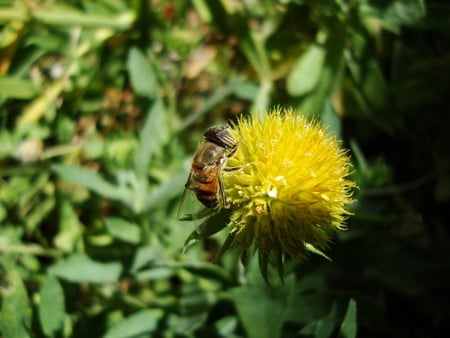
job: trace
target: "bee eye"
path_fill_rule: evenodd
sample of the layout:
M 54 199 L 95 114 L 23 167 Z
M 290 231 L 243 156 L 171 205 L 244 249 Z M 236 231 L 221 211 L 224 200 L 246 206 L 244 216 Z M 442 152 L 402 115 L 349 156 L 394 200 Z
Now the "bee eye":
M 204 134 L 204 136 L 206 140 L 214 143 L 222 147 L 227 149 L 231 149 L 235 147 L 236 146 L 236 142 L 235 140 L 229 131 L 229 126 L 227 125 L 223 125 L 225 126 L 213 127 L 209 128 Z

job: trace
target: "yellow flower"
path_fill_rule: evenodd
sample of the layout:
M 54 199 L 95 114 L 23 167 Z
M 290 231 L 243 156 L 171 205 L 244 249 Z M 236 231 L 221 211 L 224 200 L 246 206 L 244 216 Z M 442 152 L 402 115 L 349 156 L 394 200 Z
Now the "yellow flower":
M 345 221 L 350 213 L 347 207 L 352 201 L 352 189 L 356 185 L 347 178 L 351 166 L 347 152 L 340 147 L 340 142 L 316 121 L 309 121 L 293 110 L 282 110 L 278 108 L 265 114 L 263 119 L 254 116 L 247 120 L 242 118 L 233 127 L 233 135 L 239 143 L 237 154 L 228 160 L 227 167 L 242 166 L 241 170 L 224 174 L 223 180 L 227 198 L 232 204 L 230 221 L 232 244 L 244 252 L 253 246 L 258 252 L 262 267 L 267 267 L 268 262 L 274 258 L 276 263 L 281 263 L 284 257 L 303 258 L 310 251 L 319 253 L 328 246 L 330 232 L 345 229 Z

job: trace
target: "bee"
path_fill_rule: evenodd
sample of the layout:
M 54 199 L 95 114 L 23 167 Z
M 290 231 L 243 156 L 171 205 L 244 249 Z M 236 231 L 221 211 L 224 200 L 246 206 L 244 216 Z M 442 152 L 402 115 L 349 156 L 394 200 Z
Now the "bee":
M 180 207 L 184 200 L 186 192 L 190 190 L 194 192 L 198 200 L 207 208 L 215 208 L 219 203 L 219 192 L 223 208 L 229 208 L 231 204 L 227 201 L 221 176 L 222 171 L 233 171 L 241 169 L 241 167 L 226 167 L 227 159 L 235 155 L 238 149 L 238 143 L 233 137 L 229 130 L 229 126 L 225 126 L 211 127 L 203 134 L 204 138 L 203 142 L 199 147 L 195 155 L 193 160 L 190 174 L 186 183 Z

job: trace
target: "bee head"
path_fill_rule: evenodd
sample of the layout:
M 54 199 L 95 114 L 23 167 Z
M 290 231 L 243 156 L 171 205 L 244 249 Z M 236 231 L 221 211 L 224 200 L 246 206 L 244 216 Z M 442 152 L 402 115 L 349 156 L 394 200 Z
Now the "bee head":
M 231 149 L 236 148 L 237 142 L 233 137 L 229 130 L 228 124 L 223 126 L 218 126 L 209 128 L 205 131 L 204 136 L 205 140 L 212 142 L 222 147 L 227 149 Z

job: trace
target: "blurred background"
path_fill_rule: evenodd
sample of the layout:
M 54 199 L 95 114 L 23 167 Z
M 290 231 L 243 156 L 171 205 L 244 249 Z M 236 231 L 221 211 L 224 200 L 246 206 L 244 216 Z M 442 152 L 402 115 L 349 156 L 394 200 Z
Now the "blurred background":
M 281 1 L 247 0 L 98 0 L 0 0 L 0 336 L 6 338 L 37 337 L 395 337 L 444 337 L 450 326 L 449 293 L 450 277 L 449 212 L 450 186 L 449 97 L 450 89 L 450 6 L 446 1 L 402 0 L 285 0 Z M 193 154 L 206 127 L 280 105 L 297 109 L 307 116 L 318 118 L 342 140 L 352 158 L 357 188 L 347 231 L 336 236 L 328 253 L 333 262 L 315 256 L 304 262 L 287 262 L 284 284 L 274 274 L 270 288 L 262 281 L 257 262 L 250 258 L 245 269 L 234 252 L 229 250 L 218 265 L 210 263 L 227 234 L 227 228 L 209 239 L 200 241 L 181 254 L 186 240 L 197 224 L 177 220 L 176 213 Z

